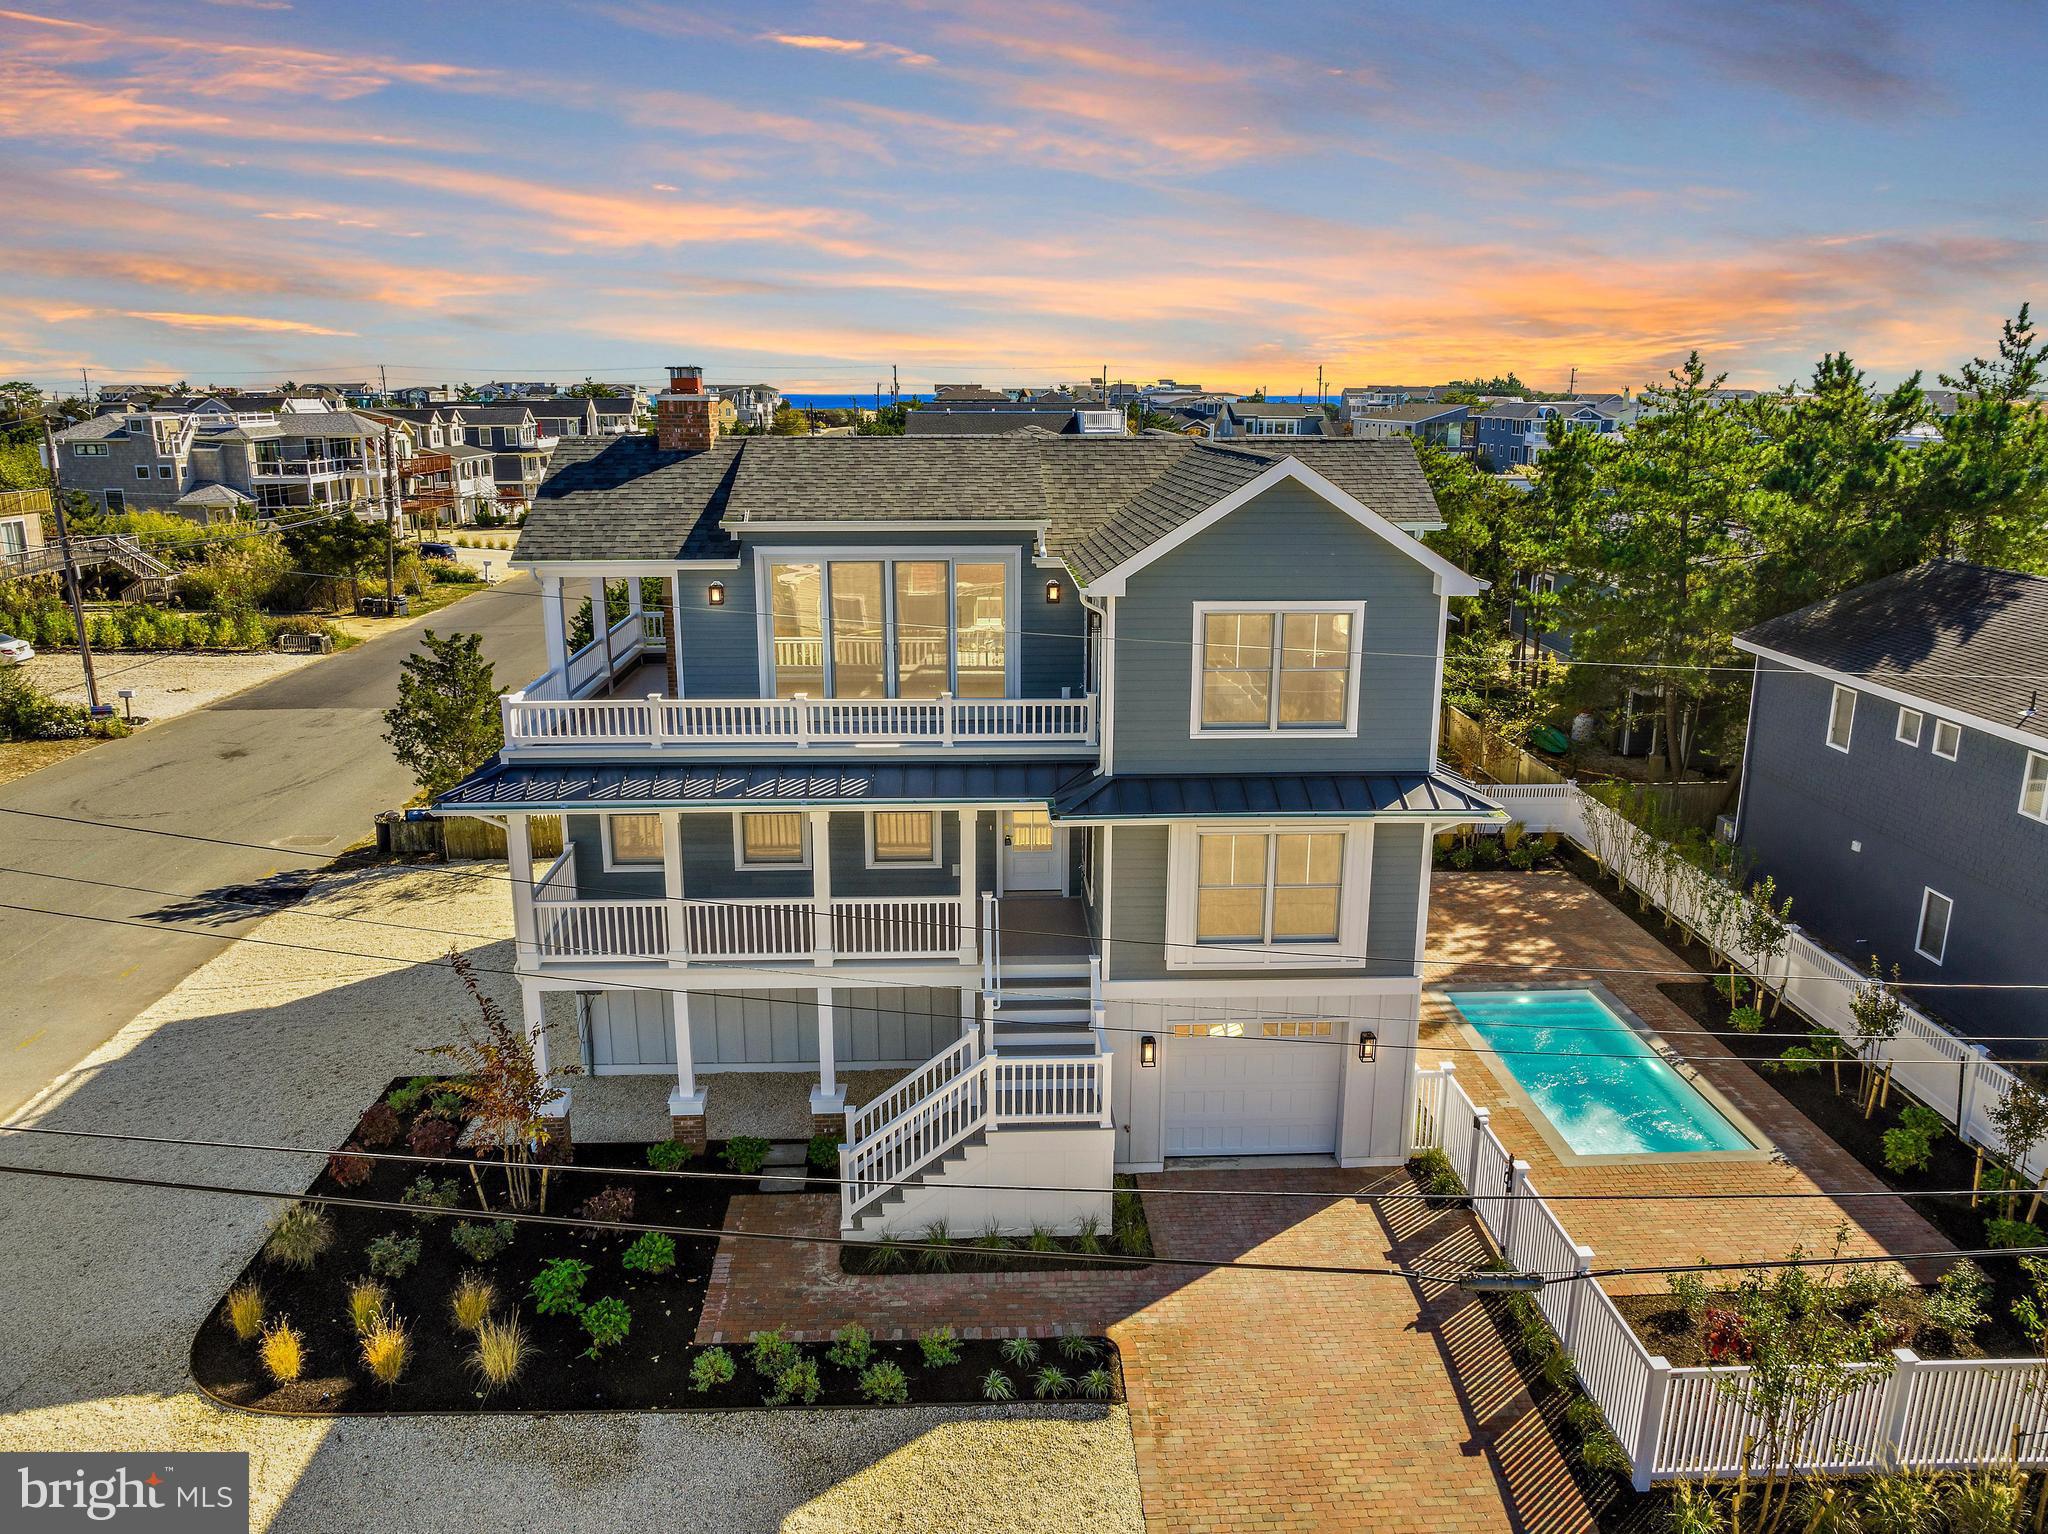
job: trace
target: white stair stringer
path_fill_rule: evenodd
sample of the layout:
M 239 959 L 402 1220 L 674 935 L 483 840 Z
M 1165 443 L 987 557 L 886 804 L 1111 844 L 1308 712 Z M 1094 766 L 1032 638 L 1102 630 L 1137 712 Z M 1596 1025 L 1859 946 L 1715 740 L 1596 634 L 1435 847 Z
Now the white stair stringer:
M 893 1189 L 842 1233 L 860 1239 L 922 1237 L 940 1223 L 954 1240 L 984 1234 L 992 1225 L 999 1234 L 1022 1237 L 1041 1227 L 1070 1236 L 1089 1218 L 1105 1234 L 1112 1225 L 1114 1129 L 1106 1124 L 1023 1126 L 973 1134 L 920 1172 L 915 1182 Z M 1063 1191 L 1029 1191 L 1041 1187 Z

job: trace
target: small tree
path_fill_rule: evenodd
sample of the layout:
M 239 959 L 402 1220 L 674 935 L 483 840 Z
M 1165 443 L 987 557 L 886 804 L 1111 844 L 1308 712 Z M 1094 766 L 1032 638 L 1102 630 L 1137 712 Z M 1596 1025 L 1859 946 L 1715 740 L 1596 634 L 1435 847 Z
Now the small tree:
M 1869 981 L 1858 986 L 1849 1003 L 1855 1025 L 1858 1054 L 1862 1067 L 1862 1094 L 1866 1119 L 1874 1112 L 1882 1084 L 1888 1079 L 1889 1065 L 1879 1066 L 1879 1055 L 1883 1047 L 1896 1037 L 1903 1022 L 1903 1005 L 1892 988 L 1899 980 L 1900 970 L 1894 965 L 1890 984 L 1885 981 L 1877 955 L 1873 954 L 1870 961 Z
M 2026 1181 L 2025 1165 L 2032 1152 L 2048 1134 L 2048 1095 L 2029 1077 L 2016 1074 L 1998 1105 L 1989 1112 L 1989 1119 L 1998 1133 L 2010 1173 L 2004 1208 L 2005 1217 L 2011 1219 L 2016 1211 L 2019 1187 Z M 2042 1195 L 2036 1192 L 2030 1204 L 2026 1219 L 2032 1221 L 2039 1209 Z
M 503 1166 L 508 1204 L 517 1211 L 545 1207 L 545 1169 L 535 1178 L 534 1156 L 546 1146 L 550 1132 L 545 1110 L 563 1095 L 563 1081 L 582 1072 L 575 1065 L 539 1070 L 531 1043 L 481 987 L 471 961 L 451 947 L 449 963 L 477 1009 L 477 1019 L 462 1025 L 460 1041 L 422 1051 L 448 1062 L 454 1074 L 448 1088 L 461 1096 L 481 1129 L 481 1140 L 495 1146 Z
M 403 660 L 397 702 L 384 713 L 385 737 L 399 762 L 413 771 L 422 797 L 428 800 L 448 790 L 489 759 L 502 745 L 502 723 L 491 663 L 481 656 L 481 635 L 462 632 L 439 636 L 429 629 L 424 634 L 424 649 Z
M 1752 885 L 1748 902 L 1743 911 L 1739 941 L 1752 958 L 1760 990 L 1769 991 L 1768 977 L 1775 961 L 1789 946 L 1792 899 L 1789 895 L 1778 904 L 1774 877 L 1768 876 Z M 1783 985 L 1773 995 L 1771 1014 L 1776 1016 L 1783 999 Z

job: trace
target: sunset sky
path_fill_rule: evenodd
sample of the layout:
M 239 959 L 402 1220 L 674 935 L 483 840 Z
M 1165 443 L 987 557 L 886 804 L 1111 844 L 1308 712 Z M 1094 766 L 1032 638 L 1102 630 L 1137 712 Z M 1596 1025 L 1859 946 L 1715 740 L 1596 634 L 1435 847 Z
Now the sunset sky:
M 371 378 L 597 377 L 652 382 L 667 361 L 794 388 L 867 391 L 897 364 L 905 386 L 1170 376 L 1238 389 L 1412 381 L 1511 368 L 1541 387 L 1639 385 L 1697 347 L 1738 385 L 1782 384 L 1841 347 L 1883 380 L 1984 352 L 2022 299 L 2048 300 L 2048 212 L 2039 193 L 2048 15 L 2032 0 L 1887 6 L 1843 0 L 1724 0 L 1573 10 L 1553 6 L 1065 4 L 978 0 L 818 6 L 421 0 L 101 0 L 0 9 L 1 375 L 60 385 L 164 377 L 233 384 Z

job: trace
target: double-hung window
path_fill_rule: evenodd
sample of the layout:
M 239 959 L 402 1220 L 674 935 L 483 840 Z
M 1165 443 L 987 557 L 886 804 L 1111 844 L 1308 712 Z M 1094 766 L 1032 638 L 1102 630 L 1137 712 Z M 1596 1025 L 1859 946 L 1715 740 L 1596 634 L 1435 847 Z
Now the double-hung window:
M 1950 762 L 1958 759 L 1962 733 L 1961 726 L 1953 721 L 1936 718 L 1931 748 L 1934 755 Z
M 2028 818 L 2048 823 L 2048 754 L 2029 752 L 2026 758 L 2019 812 Z
M 1857 695 L 1853 689 L 1838 685 L 1833 688 L 1827 733 L 1827 743 L 1830 748 L 1847 754 L 1850 749 Z
M 1173 966 L 1241 964 L 1251 968 L 1269 962 L 1328 962 L 1333 953 L 1351 954 L 1350 944 L 1363 942 L 1363 832 L 1273 826 L 1264 828 L 1177 828 L 1171 854 L 1172 911 L 1169 922 L 1169 963 Z
M 939 860 L 937 816 L 933 811 L 877 811 L 868 817 L 868 867 L 937 867 Z
M 772 693 L 775 697 L 894 698 L 1000 698 L 1008 695 L 1011 652 L 1012 566 L 1006 559 L 920 557 L 885 560 L 816 558 L 770 561 L 766 576 Z
M 1901 743 L 1916 747 L 1919 745 L 1924 721 L 1923 716 L 1919 711 L 1903 706 L 1899 709 L 1895 738 Z
M 1191 731 L 1195 736 L 1240 733 L 1355 734 L 1359 650 L 1364 604 L 1273 603 L 1257 604 L 1197 603 L 1195 609 L 1196 666 Z
M 809 841 L 806 815 L 799 812 L 769 812 L 765 813 L 741 813 L 735 817 L 735 863 L 740 868 L 803 868 L 809 865 Z
M 1939 966 L 1943 961 L 1952 918 L 1953 900 L 1928 886 L 1924 890 L 1916 936 L 1916 952 Z
M 661 864 L 663 860 L 662 817 L 657 814 L 608 815 L 605 820 L 606 838 L 605 853 L 607 868 L 635 867 Z

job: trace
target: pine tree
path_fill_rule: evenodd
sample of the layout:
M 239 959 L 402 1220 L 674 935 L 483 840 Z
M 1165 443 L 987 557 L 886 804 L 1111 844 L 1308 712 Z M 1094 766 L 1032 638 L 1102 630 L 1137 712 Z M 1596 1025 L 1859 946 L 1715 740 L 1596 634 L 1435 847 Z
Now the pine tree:
M 396 703 L 384 712 L 385 735 L 398 761 L 413 772 L 424 800 L 447 791 L 494 755 L 502 745 L 502 722 L 491 663 L 482 657 L 480 634 L 456 633 L 440 636 L 426 629 L 423 650 L 404 658 Z

